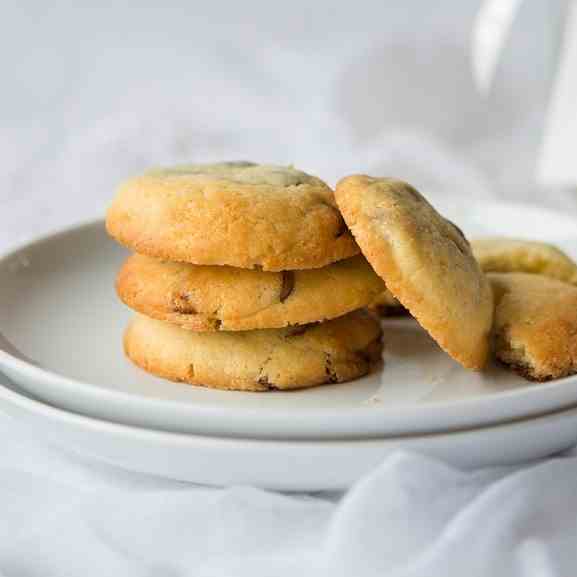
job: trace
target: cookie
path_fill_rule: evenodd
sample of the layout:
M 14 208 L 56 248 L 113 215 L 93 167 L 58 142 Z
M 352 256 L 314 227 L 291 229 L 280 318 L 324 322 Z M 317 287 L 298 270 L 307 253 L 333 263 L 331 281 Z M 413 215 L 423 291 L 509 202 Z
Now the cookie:
M 378 321 L 364 311 L 357 311 L 327 322 L 280 329 L 268 329 L 251 331 L 199 333 L 185 330 L 175 325 L 139 315 L 132 320 L 125 333 L 124 344 L 126 355 L 138 366 L 151 373 L 171 380 L 215 388 L 251 391 L 262 391 L 294 389 L 347 381 L 365 375 L 380 358 L 382 350 L 381 331 Z
M 446 352 L 467 368 L 480 369 L 485 365 L 489 350 L 489 338 L 493 313 L 493 299 L 490 285 L 473 256 L 468 242 L 459 229 L 439 214 L 422 195 L 407 183 L 390 178 L 372 178 L 361 174 L 342 179 L 336 187 L 336 201 L 361 250 L 375 270 L 385 281 L 388 289 L 410 312 Z
M 548 243 L 503 237 L 488 237 L 472 240 L 471 245 L 474 255 L 480 264 L 483 271 L 504 273 L 513 272 L 523 272 L 543 275 L 577 285 L 577 264 L 558 248 Z
M 495 356 L 504 364 L 531 380 L 545 381 L 570 375 L 577 372 L 577 287 L 542 275 L 519 273 L 492 273 L 488 275 L 493 286 L 496 305 L 493 331 Z
M 184 328 L 197 331 L 234 330 L 248 330 L 264 328 L 277 328 L 334 318 L 369 304 L 385 289 L 384 283 L 361 255 L 357 256 L 317 269 L 278 272 L 260 271 L 221 266 L 206 266 L 162 261 L 141 255 L 133 255 L 125 263 L 118 275 L 116 286 L 120 299 L 131 308 L 147 316 L 177 324 Z
M 358 248 L 346 227 L 335 204 L 333 191 L 320 179 L 290 167 L 260 165 L 244 162 L 233 162 L 221 164 L 180 166 L 151 171 L 123 183 L 108 211 L 106 222 L 108 233 L 118 241 L 136 252 L 166 260 L 186 262 L 202 265 L 224 265 L 273 271 L 318 268 L 359 253 Z

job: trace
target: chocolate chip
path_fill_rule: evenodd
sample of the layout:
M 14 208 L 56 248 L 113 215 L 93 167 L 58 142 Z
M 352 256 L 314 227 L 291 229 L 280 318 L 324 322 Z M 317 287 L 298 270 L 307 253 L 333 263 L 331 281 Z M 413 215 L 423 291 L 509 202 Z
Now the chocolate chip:
M 269 390 L 279 390 L 279 387 L 275 385 L 276 384 L 270 382 L 267 375 L 263 375 L 257 380 L 258 384 L 264 385 Z
M 332 359 L 331 355 L 327 353 L 325 363 L 325 372 L 327 376 L 327 383 L 338 383 L 338 377 L 332 366 Z
M 285 336 L 285 338 L 287 338 L 304 334 L 311 326 L 310 324 L 306 324 L 304 325 L 297 325 L 289 327 Z
M 182 314 L 197 314 L 197 310 L 190 303 L 190 295 L 185 293 L 181 293 L 173 296 L 172 307 L 173 311 Z
M 281 275 L 282 275 L 280 294 L 279 298 L 281 303 L 282 303 L 289 297 L 292 292 L 294 288 L 294 273 L 291 271 L 282 271 Z
M 348 232 L 348 228 L 344 220 L 341 220 L 339 227 L 336 233 L 335 238 L 339 238 Z

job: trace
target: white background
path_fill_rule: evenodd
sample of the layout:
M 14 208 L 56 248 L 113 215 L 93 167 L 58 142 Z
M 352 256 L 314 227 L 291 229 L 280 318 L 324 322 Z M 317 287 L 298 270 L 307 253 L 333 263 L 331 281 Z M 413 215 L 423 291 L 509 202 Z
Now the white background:
M 530 192 L 537 173 L 556 184 L 577 181 L 574 154 L 577 131 L 577 73 L 577 11 L 565 0 L 460 0 L 388 2 L 295 1 L 288 3 L 256 1 L 243 2 L 127 1 L 110 2 L 24 1 L 0 3 L 0 245 L 59 224 L 102 213 L 119 180 L 151 164 L 232 158 L 295 164 L 332 182 L 348 172 L 365 171 L 408 177 L 426 193 L 542 197 L 544 192 Z

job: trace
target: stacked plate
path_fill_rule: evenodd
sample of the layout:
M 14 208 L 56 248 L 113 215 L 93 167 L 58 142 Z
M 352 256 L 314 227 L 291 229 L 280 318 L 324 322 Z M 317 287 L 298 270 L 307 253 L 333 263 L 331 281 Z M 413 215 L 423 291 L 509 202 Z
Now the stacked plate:
M 410 319 L 386 320 L 385 369 L 355 382 L 299 391 L 260 394 L 213 390 L 162 381 L 140 371 L 124 359 L 119 342 L 129 313 L 115 298 L 111 282 L 126 253 L 107 238 L 102 221 L 95 221 L 36 240 L 0 257 L 0 371 L 0 409 L 30 425 L 42 440 L 123 468 L 194 482 L 219 485 L 239 483 L 286 490 L 343 489 L 380 462 L 390 452 L 399 449 L 415 450 L 440 457 L 462 467 L 517 463 L 561 451 L 577 442 L 577 376 L 544 384 L 533 384 L 495 366 L 480 374 L 464 370 L 453 361 Z M 572 218 L 528 206 L 489 204 L 464 207 L 442 206 L 444 214 L 460 223 L 469 235 L 497 234 L 553 241 L 573 256 L 577 256 L 577 234 Z

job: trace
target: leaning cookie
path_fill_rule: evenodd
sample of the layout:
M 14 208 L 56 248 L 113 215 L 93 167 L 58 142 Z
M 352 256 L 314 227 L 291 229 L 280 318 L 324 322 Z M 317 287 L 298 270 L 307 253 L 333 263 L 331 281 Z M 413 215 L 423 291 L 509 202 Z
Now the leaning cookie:
M 520 273 L 488 274 L 494 290 L 496 306 L 493 331 L 494 335 L 494 353 L 499 360 L 530 380 L 545 381 L 577 373 L 577 287 L 540 275 Z
M 123 184 L 108 211 L 106 222 L 108 232 L 118 241 L 138 253 L 162 259 L 204 265 L 227 265 L 244 268 L 259 268 L 272 271 L 317 268 L 357 254 L 359 250 L 346 227 L 335 203 L 333 191 L 320 179 L 290 167 L 260 165 L 244 162 L 232 162 L 223 164 L 181 166 L 148 172 Z
M 503 237 L 487 237 L 471 240 L 471 246 L 474 254 L 484 272 L 499 272 L 503 273 L 516 272 L 539 274 L 577 285 L 577 265 L 574 261 L 558 248 L 548 243 Z
M 491 287 L 472 254 L 469 244 L 459 229 L 436 211 L 423 196 L 407 183 L 389 178 L 372 178 L 361 174 L 341 179 L 336 188 L 336 200 L 345 220 L 366 258 L 386 284 L 388 289 L 431 335 L 445 351 L 467 368 L 480 369 L 486 364 L 489 350 L 489 338 L 493 313 L 493 301 Z
M 126 354 L 136 365 L 155 375 L 175 381 L 222 389 L 257 391 L 296 389 L 351 380 L 365 375 L 380 358 L 382 349 L 380 324 L 366 312 L 357 311 L 345 316 L 323 323 L 280 329 L 233 332 L 199 333 L 185 330 L 172 324 L 138 315 L 132 320 L 125 333 L 124 344 Z
M 204 266 L 163 261 L 140 255 L 133 255 L 124 264 L 118 275 L 116 286 L 120 299 L 131 308 L 147 316 L 177 324 L 184 328 L 197 331 L 234 330 L 247 330 L 303 324 L 334 318 L 368 305 L 386 286 L 362 256 L 357 256 L 317 269 L 277 272 L 259 271 L 222 266 Z

